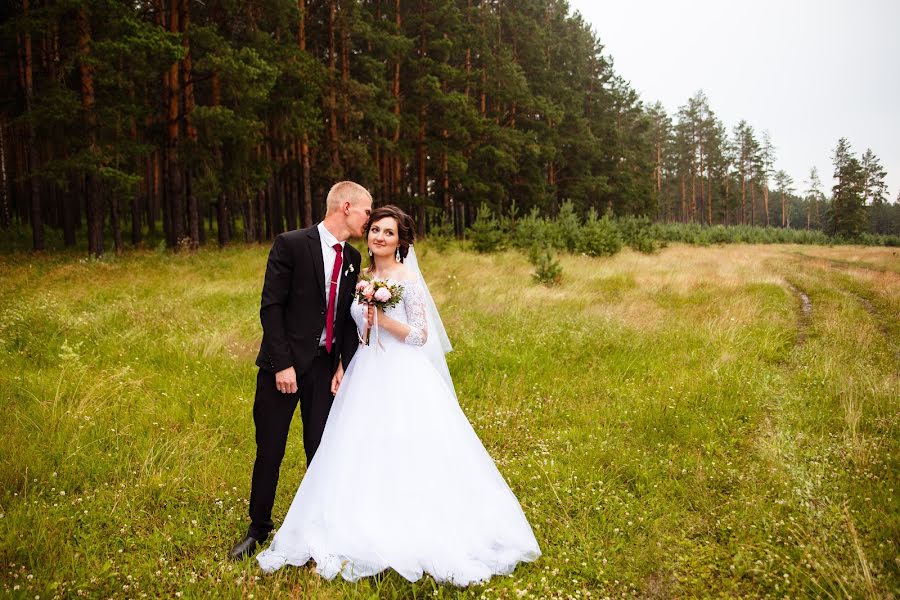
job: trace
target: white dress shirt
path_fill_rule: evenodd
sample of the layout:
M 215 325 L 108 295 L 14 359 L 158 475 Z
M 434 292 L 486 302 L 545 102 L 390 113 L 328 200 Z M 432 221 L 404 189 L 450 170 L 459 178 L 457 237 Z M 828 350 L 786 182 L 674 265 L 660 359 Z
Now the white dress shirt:
M 338 241 L 336 237 L 325 227 L 322 221 L 317 226 L 320 237 L 324 267 L 325 289 L 325 295 L 326 307 L 328 306 L 331 277 L 337 254 L 333 248 L 334 244 L 340 244 L 343 251 L 344 242 Z M 319 342 L 319 346 L 325 346 L 326 342 L 326 328 L 323 328 Z M 336 293 L 339 292 L 341 276 L 339 272 L 337 282 Z M 337 309 L 337 303 L 335 303 L 335 312 Z

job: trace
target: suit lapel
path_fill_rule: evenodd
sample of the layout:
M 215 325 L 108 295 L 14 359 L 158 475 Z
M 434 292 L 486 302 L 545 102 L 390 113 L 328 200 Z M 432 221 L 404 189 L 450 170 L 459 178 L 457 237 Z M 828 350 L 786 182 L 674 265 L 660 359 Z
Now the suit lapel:
M 321 298 L 325 303 L 326 294 L 324 286 L 324 261 L 322 252 L 320 235 L 316 226 L 311 227 L 307 238 L 308 248 L 310 253 L 313 270 L 317 284 L 320 290 Z
M 352 260 L 348 249 L 349 247 L 349 242 L 345 242 L 343 246 L 342 259 L 341 286 L 343 287 L 345 281 L 350 275 L 350 269 L 352 265 Z
M 349 242 L 345 242 L 343 246 L 342 261 L 342 267 L 340 275 L 340 284 L 337 310 L 340 315 L 342 305 L 343 305 L 351 292 L 349 281 L 351 277 L 350 269 L 352 265 L 352 258 L 349 251 Z

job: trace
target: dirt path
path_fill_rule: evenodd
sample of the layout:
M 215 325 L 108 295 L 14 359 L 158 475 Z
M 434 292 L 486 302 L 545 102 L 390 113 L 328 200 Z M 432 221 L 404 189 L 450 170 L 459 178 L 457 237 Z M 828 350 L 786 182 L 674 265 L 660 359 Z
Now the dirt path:
M 801 346 L 805 343 L 811 321 L 813 306 L 809 297 L 805 292 L 789 281 L 785 280 L 785 285 L 799 298 L 800 304 L 800 310 L 797 320 L 797 330 L 796 345 Z

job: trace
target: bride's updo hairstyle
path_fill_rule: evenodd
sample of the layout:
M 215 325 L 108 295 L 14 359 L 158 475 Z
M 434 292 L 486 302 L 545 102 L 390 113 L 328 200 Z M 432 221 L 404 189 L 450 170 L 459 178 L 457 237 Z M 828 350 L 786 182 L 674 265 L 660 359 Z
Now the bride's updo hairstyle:
M 397 232 L 399 240 L 399 254 L 402 263 L 408 255 L 410 246 L 414 243 L 416 226 L 414 220 L 400 208 L 394 205 L 386 205 L 372 210 L 366 229 L 365 236 L 368 240 L 369 231 L 373 223 L 388 217 L 395 219 L 397 223 Z

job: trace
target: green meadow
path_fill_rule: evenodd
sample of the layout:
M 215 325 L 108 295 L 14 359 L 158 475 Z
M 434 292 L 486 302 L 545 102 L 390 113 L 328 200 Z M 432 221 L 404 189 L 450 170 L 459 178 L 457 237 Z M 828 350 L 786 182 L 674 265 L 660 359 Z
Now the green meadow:
M 900 250 L 888 248 L 756 245 L 696 247 L 673 245 L 649 256 L 627 250 L 605 259 L 563 254 L 560 286 L 534 284 L 531 266 L 522 252 L 477 254 L 452 245 L 441 250 L 422 244 L 421 263 L 456 350 L 447 356 L 462 408 L 523 506 L 544 556 L 484 585 L 460 589 L 424 578 L 413 585 L 392 572 L 356 583 L 322 581 L 310 568 L 288 568 L 266 577 L 252 560 L 231 564 L 224 556 L 246 529 L 249 486 L 255 448 L 251 412 L 259 339 L 258 305 L 268 247 L 257 246 L 174 254 L 143 251 L 91 262 L 75 255 L 4 254 L 0 261 L 0 594 L 7 597 L 440 598 L 764 597 L 889 598 L 900 596 L 900 379 Z M 275 520 L 284 515 L 305 469 L 299 418 L 296 414 L 278 489 Z

